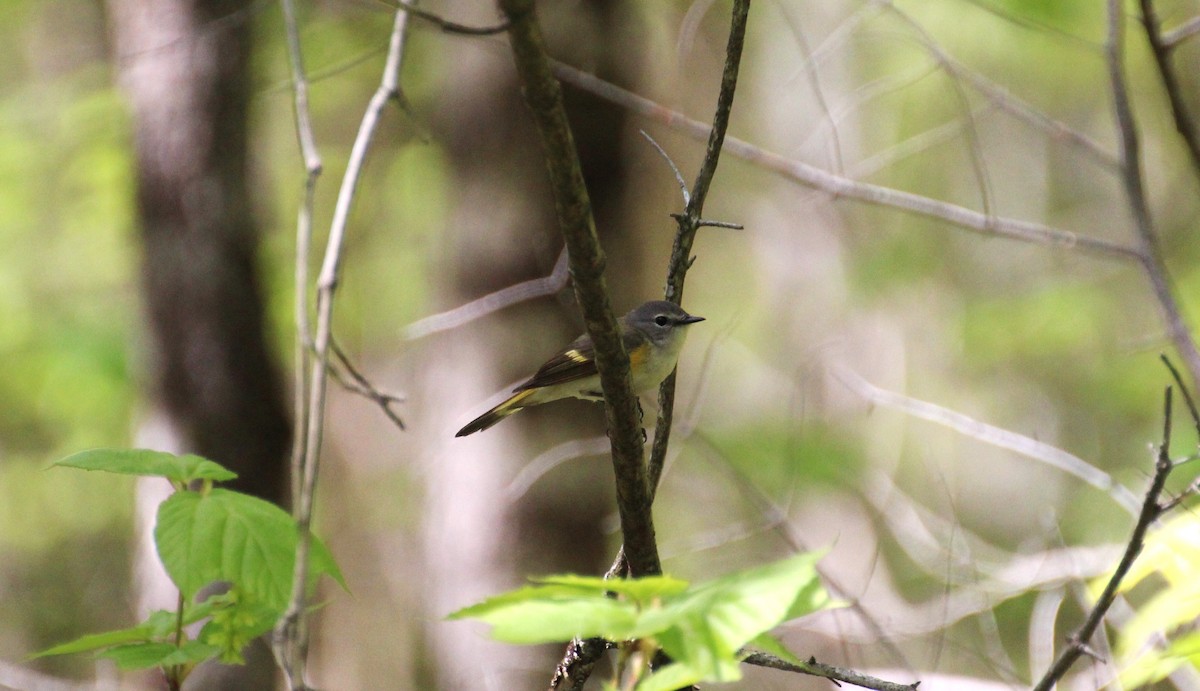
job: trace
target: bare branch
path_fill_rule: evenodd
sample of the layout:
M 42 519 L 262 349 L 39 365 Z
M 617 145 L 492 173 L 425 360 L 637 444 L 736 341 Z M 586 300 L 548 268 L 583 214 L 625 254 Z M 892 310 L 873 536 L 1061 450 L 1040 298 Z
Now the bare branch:
M 1200 176 L 1200 136 L 1189 112 L 1183 96 L 1183 91 L 1171 62 L 1171 47 L 1164 40 L 1154 6 L 1153 0 L 1140 0 L 1144 27 L 1163 85 L 1164 90 L 1167 94 L 1176 128 L 1183 139 L 1192 161 L 1194 172 Z
M 598 239 L 575 145 L 563 106 L 561 87 L 552 74 L 533 0 L 500 0 L 499 5 L 511 24 L 508 33 L 523 93 L 541 138 L 557 208 L 560 229 L 566 243 L 575 292 L 596 351 L 596 362 L 604 394 L 623 538 L 632 573 L 637 576 L 661 573 L 650 509 L 652 500 L 644 466 L 643 433 L 638 417 L 637 400 L 632 390 L 629 360 L 612 311 L 604 273 L 606 258 Z
M 1170 31 L 1165 33 L 1162 38 L 1164 46 L 1171 50 L 1177 48 L 1179 44 L 1197 34 L 1200 33 L 1200 16 L 1196 16 L 1181 25 Z
M 834 373 L 835 377 L 855 393 L 873 403 L 902 411 L 910 415 L 946 426 L 965 435 L 991 445 L 1010 450 L 1060 470 L 1110 495 L 1116 503 L 1134 515 L 1138 509 L 1138 499 L 1124 487 L 1115 482 L 1111 476 L 1083 460 L 1063 450 L 1032 438 L 982 422 L 941 406 L 909 397 L 877 387 L 846 367 L 838 367 Z
M 690 192 L 680 170 L 668 154 L 655 139 L 644 130 L 639 129 L 639 133 L 650 143 L 670 167 L 677 182 L 680 187 L 685 208 L 690 201 Z
M 1183 359 L 1194 385 L 1200 385 L 1200 354 L 1182 314 L 1162 258 L 1147 199 L 1141 170 L 1139 137 L 1127 89 L 1123 67 L 1124 45 L 1124 17 L 1120 0 L 1108 0 L 1108 37 L 1106 42 L 1105 53 L 1120 144 L 1121 178 L 1130 207 L 1139 244 L 1140 262 L 1149 279 L 1173 344 Z
M 916 194 L 838 176 L 800 161 L 790 159 L 731 136 L 725 139 L 726 152 L 762 168 L 782 175 L 800 184 L 829 194 L 947 222 L 958 227 L 991 236 L 1081 250 L 1115 259 L 1141 261 L 1141 255 L 1138 249 L 1119 243 L 1085 236 L 1031 221 L 986 215 L 970 209 Z M 555 62 L 555 75 L 563 81 L 698 139 L 708 137 L 709 127 L 705 124 L 569 66 Z
M 1050 691 L 1080 656 L 1088 653 L 1090 641 L 1116 597 L 1119 586 L 1143 548 L 1145 535 L 1164 509 L 1158 502 L 1168 476 L 1173 468 L 1169 453 L 1172 419 L 1172 388 L 1167 386 L 1164 396 L 1164 416 L 1162 441 L 1159 447 L 1155 465 L 1155 473 L 1145 494 L 1141 510 L 1123 556 L 1084 622 L 1036 685 L 1033 691 Z M 1110 9 L 1121 7 L 1118 0 L 1111 0 Z
M 457 327 L 484 316 L 521 302 L 557 293 L 566 286 L 569 278 L 567 255 L 567 249 L 563 247 L 550 274 L 546 276 L 517 283 L 479 298 L 453 309 L 425 317 L 411 324 L 403 330 L 405 338 L 412 340 Z
M 386 3 L 391 5 L 395 8 L 406 12 L 412 16 L 434 24 L 446 33 L 473 36 L 486 36 L 500 34 L 508 30 L 509 25 L 507 21 L 497 25 L 485 27 L 473 27 L 448 20 L 434 13 L 420 8 L 415 5 L 404 0 L 385 0 Z
M 368 399 L 377 404 L 388 418 L 401 430 L 406 430 L 405 423 L 392 408 L 393 404 L 401 403 L 406 400 L 403 395 L 389 394 L 378 390 L 353 364 L 345 353 L 335 341 L 331 341 L 331 348 L 341 369 L 331 365 L 330 374 L 345 390 Z M 342 375 L 343 370 L 347 376 Z
M 743 663 L 784 671 L 794 672 L 821 677 L 863 688 L 879 691 L 915 691 L 922 682 L 918 681 L 909 684 L 902 684 L 872 677 L 852 670 L 819 663 L 813 658 L 799 665 L 781 659 L 772 655 L 756 652 L 745 656 Z
M 408 16 L 402 9 L 396 13 L 381 82 L 366 109 L 356 137 L 338 195 L 321 271 L 317 280 L 317 325 L 313 345 L 316 361 L 312 364 L 311 383 L 307 416 L 308 427 L 301 459 L 302 476 L 298 500 L 293 510 L 297 522 L 298 534 L 291 601 L 274 632 L 274 652 L 293 691 L 307 689 L 305 670 L 308 642 L 305 616 L 312 520 L 315 500 L 315 486 L 318 475 L 332 331 L 333 296 L 338 284 L 343 245 L 350 209 L 370 145 L 383 110 L 399 93 L 399 72 L 406 43 Z
M 309 394 L 309 358 L 312 335 L 309 317 L 308 284 L 313 212 L 316 186 L 323 168 L 313 133 L 308 102 L 308 79 L 305 70 L 293 0 L 282 0 L 282 5 L 290 64 L 298 142 L 306 169 L 303 201 L 297 215 L 296 252 L 294 271 L 295 290 L 294 313 L 296 328 L 293 405 L 294 420 L 290 469 L 291 481 L 291 499 L 294 506 L 298 503 L 303 464 L 303 450 L 309 424 L 307 403 Z

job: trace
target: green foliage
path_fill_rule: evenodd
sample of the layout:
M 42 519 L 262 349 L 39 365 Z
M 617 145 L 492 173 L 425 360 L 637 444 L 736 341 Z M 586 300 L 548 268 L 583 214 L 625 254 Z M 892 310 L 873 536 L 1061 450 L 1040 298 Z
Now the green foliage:
M 1155 575 L 1166 582 L 1120 631 L 1117 653 L 1121 663 L 1121 682 L 1127 688 L 1137 688 L 1164 678 L 1186 663 L 1200 668 L 1200 632 L 1195 631 L 1195 623 L 1200 617 L 1200 533 L 1197 529 L 1195 516 L 1190 512 L 1181 512 L 1147 538 L 1143 553 L 1131 568 L 1121 585 L 1121 592 L 1127 592 Z M 1094 593 L 1100 593 L 1108 579 L 1107 575 L 1093 583 Z M 1166 634 L 1170 642 L 1165 647 L 1153 644 L 1161 634 Z
M 45 650 L 39 656 L 89 652 L 114 660 L 121 669 L 163 668 L 171 677 L 181 681 L 196 663 L 218 657 L 224 663 L 243 663 L 241 652 L 252 639 L 270 630 L 286 609 L 290 598 L 297 537 L 296 523 L 286 512 L 269 502 L 233 491 L 211 487 L 213 482 L 233 479 L 237 475 L 212 461 L 196 456 L 145 450 L 96 449 L 75 454 L 53 465 L 88 470 L 167 478 L 178 490 L 160 505 L 154 532 L 155 544 L 166 571 L 180 591 L 180 608 L 178 612 L 158 611 L 138 626 L 86 636 Z M 328 549 L 314 538 L 311 553 L 310 588 L 321 575 L 328 575 L 345 588 L 345 582 Z M 206 620 L 197 639 L 189 639 L 182 627 Z M 200 591 L 220 585 L 223 590 L 196 604 Z M 199 482 L 199 490 L 187 489 Z
M 195 455 L 188 454 L 179 456 L 165 452 L 142 449 L 94 449 L 75 454 L 56 462 L 55 466 L 71 467 L 90 471 L 95 470 L 113 473 L 155 477 L 164 477 L 179 486 L 198 480 L 221 481 L 234 480 L 237 475 L 216 463 Z
M 476 618 L 491 624 L 493 637 L 506 642 L 528 644 L 562 641 L 577 637 L 600 637 L 615 641 L 641 641 L 632 647 L 647 654 L 641 656 L 643 667 L 659 646 L 673 661 L 643 678 L 644 669 L 633 670 L 640 691 L 673 689 L 703 681 L 723 682 L 741 679 L 740 662 L 743 647 L 750 643 L 789 658 L 784 648 L 766 633 L 779 623 L 832 606 L 832 601 L 821 585 L 814 566 L 821 554 L 804 554 L 693 586 L 668 576 L 628 580 L 607 580 L 569 575 L 540 579 L 536 584 L 489 599 L 451 614 L 450 619 Z

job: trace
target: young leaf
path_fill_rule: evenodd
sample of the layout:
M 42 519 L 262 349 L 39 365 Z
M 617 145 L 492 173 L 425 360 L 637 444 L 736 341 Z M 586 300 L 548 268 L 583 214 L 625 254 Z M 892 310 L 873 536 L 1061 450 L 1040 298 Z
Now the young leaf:
M 32 655 L 31 658 L 69 654 L 92 651 L 128 643 L 146 642 L 152 639 L 152 629 L 151 625 L 144 623 L 134 627 L 86 635 L 69 642 L 57 645 Z
M 685 689 L 698 682 L 705 680 L 704 674 L 700 671 L 678 662 L 672 663 L 659 668 L 639 682 L 636 687 L 636 691 L 674 691 L 678 689 Z
M 187 641 L 180 648 L 168 643 L 140 643 L 118 646 L 99 653 L 98 657 L 112 659 L 121 670 L 145 669 L 201 662 L 214 657 L 219 653 L 219 648 L 196 641 Z
M 74 454 L 53 464 L 57 466 L 143 476 L 160 476 L 179 484 L 186 484 L 194 480 L 226 481 L 235 479 L 237 475 L 214 462 L 195 455 L 188 454 L 179 456 L 165 452 L 143 449 L 93 449 Z
M 218 580 L 233 583 L 244 593 L 265 606 L 282 611 L 289 601 L 296 543 L 296 528 L 292 517 L 275 505 L 254 497 L 224 489 L 213 489 L 207 493 L 177 492 L 160 505 L 155 528 L 155 542 L 164 567 L 188 601 L 202 588 Z M 344 586 L 344 582 L 327 548 L 317 540 L 313 541 L 312 575 L 314 580 L 322 574 L 328 574 Z
M 667 603 L 662 613 L 651 613 L 649 619 L 660 619 L 665 629 L 656 636 L 669 656 L 702 671 L 708 680 L 731 680 L 730 672 L 737 669 L 737 650 L 788 618 L 810 613 L 828 604 L 830 599 L 820 584 L 814 566 L 821 554 L 803 554 L 756 568 L 731 574 L 695 588 Z
M 635 603 L 647 604 L 659 599 L 675 596 L 685 591 L 689 585 L 687 581 L 667 576 L 655 576 L 632 579 L 605 579 L 601 577 L 595 577 L 567 574 L 534 579 L 535 583 L 579 588 L 582 592 L 591 592 L 599 594 L 615 593 L 626 597 Z
M 613 640 L 628 639 L 637 622 L 638 608 L 632 603 L 607 597 L 602 592 L 582 590 L 567 586 L 547 585 L 526 587 L 457 611 L 449 615 L 450 619 L 474 618 L 492 624 L 492 637 L 509 643 L 528 644 L 566 641 L 576 637 L 600 636 Z

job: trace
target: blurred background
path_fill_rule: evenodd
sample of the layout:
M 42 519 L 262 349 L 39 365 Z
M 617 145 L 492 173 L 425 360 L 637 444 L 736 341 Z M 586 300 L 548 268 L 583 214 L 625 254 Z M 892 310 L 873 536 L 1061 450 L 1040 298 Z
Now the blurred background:
M 935 689 L 1018 688 L 1037 678 L 1088 607 L 1079 584 L 1111 569 L 1126 538 L 1160 438 L 1167 341 L 1160 310 L 1137 263 L 1091 251 L 988 237 L 942 222 L 815 192 L 750 161 L 724 156 L 704 212 L 746 230 L 702 229 L 683 305 L 699 316 L 681 361 L 673 447 L 654 512 L 665 571 L 697 582 L 806 549 L 830 549 L 822 564 L 829 590 L 855 606 L 783 626 L 780 634 L 797 655 Z M 241 470 L 247 491 L 283 498 L 294 349 L 295 218 L 304 191 L 282 17 L 278 3 L 168 0 L 4 0 L 0 10 L 0 483 L 0 665 L 48 688 L 156 688 L 152 677 L 123 675 L 85 656 L 25 660 L 39 649 L 94 631 L 132 625 L 154 596 L 137 560 L 139 491 L 134 481 L 46 467 L 82 448 L 135 445 L 199 451 Z M 525 412 L 482 434 L 456 440 L 453 433 L 583 328 L 569 287 L 438 332 L 411 328 L 422 319 L 551 271 L 561 250 L 539 148 L 521 101 L 504 37 L 458 37 L 414 21 L 402 69 L 403 107 L 387 109 L 351 211 L 334 337 L 376 387 L 405 395 L 402 432 L 374 404 L 334 386 L 328 406 L 317 528 L 339 559 L 353 594 L 328 589 L 314 620 L 312 683 L 326 689 L 543 688 L 561 651 L 494 645 L 480 624 L 442 620 L 450 611 L 549 572 L 603 573 L 619 544 L 601 407 L 574 401 Z M 1104 58 L 1105 8 L 1087 0 L 951 0 L 900 2 L 778 0 L 754 4 L 730 134 L 765 150 L 848 177 L 1132 247 L 1136 236 L 1114 162 L 1117 146 Z M 661 294 L 681 195 L 666 164 L 637 131 L 644 128 L 693 179 L 704 144 L 570 86 L 566 90 L 619 313 Z M 729 2 L 539 2 L 552 53 L 563 61 L 701 121 L 711 119 L 728 30 Z M 332 0 L 298 4 L 317 143 L 326 166 L 317 188 L 314 273 L 358 121 L 379 80 L 393 14 L 384 2 Z M 1126 67 L 1141 134 L 1146 185 L 1168 268 L 1192 324 L 1200 288 L 1197 187 L 1131 2 Z M 496 24 L 491 4 L 450 0 L 422 6 L 466 25 Z M 749 669 L 743 689 L 819 689 L 828 681 Z M 1199 110 L 1196 38 L 1174 51 L 1186 100 Z M 1108 683 L 1115 667 L 1081 660 L 1069 688 L 1094 689 Z M 1195 0 L 1167 0 L 1156 5 L 1167 30 L 1200 14 Z M 1196 448 L 1189 425 L 1176 425 L 1177 453 Z M 1200 688 L 1187 669 L 1161 688 Z M 195 687 L 256 688 L 244 679 Z

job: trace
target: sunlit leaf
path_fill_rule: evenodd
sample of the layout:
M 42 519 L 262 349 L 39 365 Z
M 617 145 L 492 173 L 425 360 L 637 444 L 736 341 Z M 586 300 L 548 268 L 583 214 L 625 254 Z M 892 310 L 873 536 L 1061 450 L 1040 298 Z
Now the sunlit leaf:
M 192 454 L 178 455 L 165 452 L 143 449 L 94 449 L 74 454 L 53 464 L 58 466 L 131 475 L 164 477 L 178 484 L 186 484 L 194 480 L 228 481 L 238 477 L 235 473 L 210 460 Z

